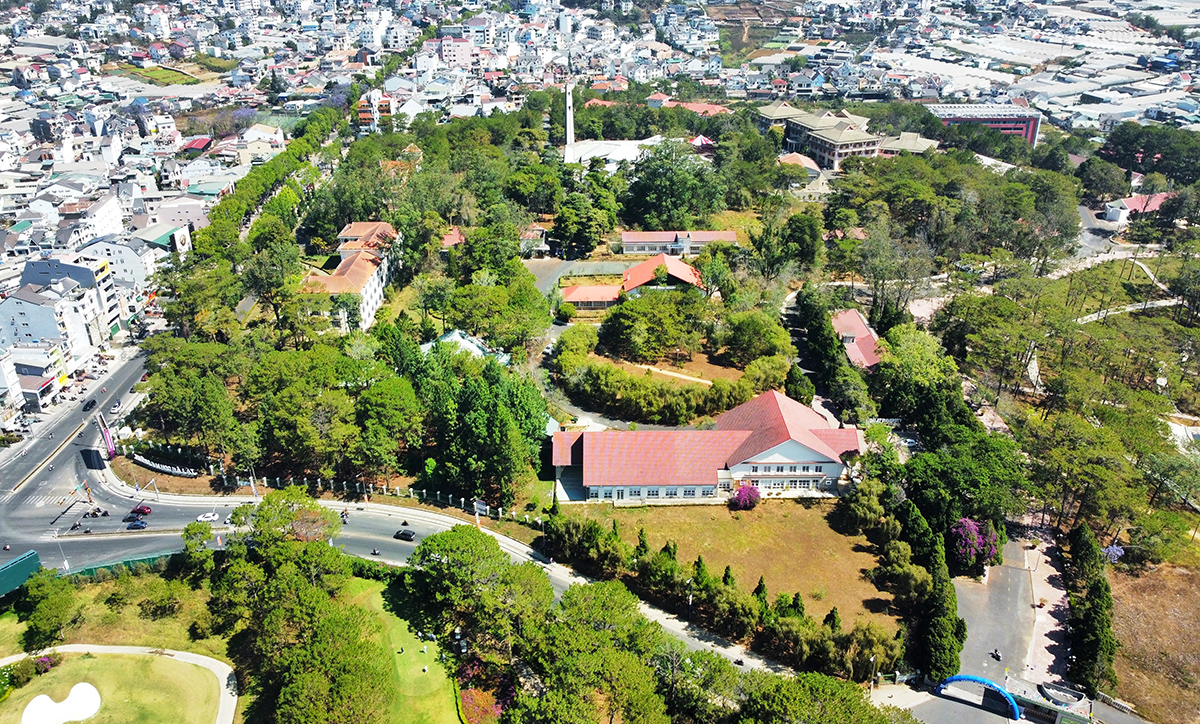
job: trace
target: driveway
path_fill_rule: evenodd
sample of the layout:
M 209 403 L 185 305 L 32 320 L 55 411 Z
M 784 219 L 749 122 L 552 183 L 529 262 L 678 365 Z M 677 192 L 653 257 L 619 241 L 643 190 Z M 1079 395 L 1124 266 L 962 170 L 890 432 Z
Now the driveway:
M 964 579 L 955 579 L 959 615 L 967 622 L 968 637 L 961 654 L 961 673 L 979 676 L 1003 685 L 1006 666 L 1013 665 L 1019 675 L 1028 651 L 1034 624 L 1034 607 L 1030 576 L 1024 565 L 1024 555 L 1020 542 L 1010 541 L 1004 548 L 1005 564 L 990 569 L 986 584 Z M 933 724 L 988 724 L 1011 721 L 1005 714 L 980 709 L 981 694 L 979 685 L 961 685 L 955 693 L 974 702 L 968 703 L 946 696 L 934 698 L 913 708 L 912 712 L 919 720 Z M 997 647 L 1004 660 L 996 663 L 988 653 Z
M 640 262 L 630 261 L 567 261 L 559 259 L 524 259 L 523 264 L 535 275 L 537 288 L 544 294 L 553 289 L 561 277 L 571 275 L 618 275 Z
M 1078 248 L 1075 255 L 1076 258 L 1083 258 L 1111 251 L 1115 245 L 1109 240 L 1116 229 L 1116 224 L 1096 218 L 1094 212 L 1085 206 L 1080 204 L 1078 211 L 1081 221 L 1081 228 Z

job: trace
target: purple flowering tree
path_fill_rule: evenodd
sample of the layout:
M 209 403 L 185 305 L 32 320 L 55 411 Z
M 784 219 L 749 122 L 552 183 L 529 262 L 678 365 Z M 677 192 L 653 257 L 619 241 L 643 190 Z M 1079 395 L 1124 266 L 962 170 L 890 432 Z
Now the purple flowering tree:
M 736 490 L 729 503 L 730 507 L 735 510 L 750 510 L 756 507 L 760 499 L 760 493 L 757 487 L 750 485 L 743 485 Z
M 961 518 L 950 527 L 951 552 L 957 565 L 961 570 L 980 571 L 996 556 L 997 537 L 990 525 L 981 525 L 978 521 L 968 518 Z

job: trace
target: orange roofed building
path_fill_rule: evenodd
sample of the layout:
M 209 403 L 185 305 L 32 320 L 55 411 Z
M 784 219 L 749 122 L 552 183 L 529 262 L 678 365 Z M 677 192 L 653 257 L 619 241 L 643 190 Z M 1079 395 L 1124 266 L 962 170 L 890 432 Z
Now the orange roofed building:
M 563 301 L 571 304 L 581 310 L 607 309 L 617 303 L 622 292 L 633 293 L 638 289 L 653 283 L 659 267 L 667 267 L 667 284 L 672 286 L 688 285 L 703 289 L 703 285 L 698 270 L 676 257 L 660 254 L 624 271 L 622 285 L 583 285 L 566 287 L 563 291 Z
M 849 465 L 866 447 L 860 429 L 836 427 L 813 409 L 772 390 L 718 416 L 712 430 L 558 432 L 553 435 L 552 459 L 559 482 L 572 500 L 602 500 L 618 504 L 691 503 L 723 502 L 740 486 L 755 486 L 763 497 L 826 497 L 841 494 L 850 484 Z
M 310 273 L 302 283 L 300 293 L 336 296 L 342 294 L 357 295 L 359 303 L 357 328 L 365 332 L 373 325 L 376 313 L 384 302 L 384 290 L 390 278 L 389 248 L 399 236 L 390 224 L 383 222 L 355 222 L 346 225 L 338 234 L 340 262 L 336 269 L 329 275 Z M 351 315 L 344 309 L 337 309 L 334 314 L 343 330 L 350 329 Z

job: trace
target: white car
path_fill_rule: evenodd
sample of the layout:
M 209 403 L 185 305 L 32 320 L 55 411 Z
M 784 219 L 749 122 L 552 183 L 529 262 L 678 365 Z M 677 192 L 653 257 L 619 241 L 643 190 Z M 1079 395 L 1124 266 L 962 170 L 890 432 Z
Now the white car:
M 218 514 L 214 512 L 204 513 L 197 517 L 197 522 L 208 522 L 210 523 L 218 521 L 220 518 Z

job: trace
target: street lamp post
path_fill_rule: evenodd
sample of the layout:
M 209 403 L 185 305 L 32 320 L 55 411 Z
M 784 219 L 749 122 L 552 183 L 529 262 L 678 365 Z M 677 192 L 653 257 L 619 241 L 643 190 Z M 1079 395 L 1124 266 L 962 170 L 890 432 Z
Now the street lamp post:
M 60 549 L 60 553 L 63 557 L 63 571 L 69 570 L 69 564 L 67 560 L 59 538 L 59 533 L 58 529 L 54 529 L 54 538 L 58 545 Z
M 876 655 L 873 655 L 869 658 L 872 665 L 872 670 L 869 687 L 872 692 L 875 686 L 876 670 Z

